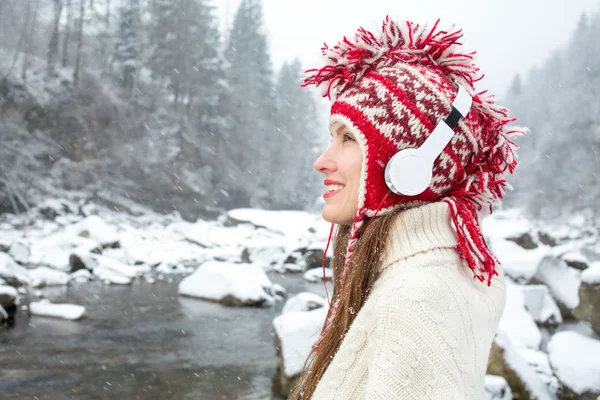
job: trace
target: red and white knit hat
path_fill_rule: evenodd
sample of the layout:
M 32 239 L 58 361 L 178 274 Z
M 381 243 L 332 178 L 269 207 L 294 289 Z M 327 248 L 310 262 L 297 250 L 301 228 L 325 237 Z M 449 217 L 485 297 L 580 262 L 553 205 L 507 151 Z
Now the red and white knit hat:
M 512 173 L 516 165 L 516 144 L 509 138 L 525 133 L 525 128 L 507 126 L 512 122 L 507 109 L 494 104 L 493 97 L 485 92 L 476 92 L 474 84 L 482 78 L 473 61 L 476 52 L 465 52 L 460 42 L 462 31 L 446 31 L 438 29 L 439 19 L 432 28 L 410 22 L 396 22 L 387 17 L 378 36 L 360 27 L 352 40 L 345 38 L 332 48 L 325 46 L 321 49 L 327 65 L 319 69 L 309 70 L 303 85 L 323 86 L 323 96 L 332 99 L 330 123 L 341 122 L 353 133 L 363 154 L 358 206 L 351 229 L 341 284 L 343 288 L 350 260 L 367 218 L 388 213 L 398 208 L 409 208 L 432 202 L 444 201 L 448 204 L 459 241 L 457 250 L 479 280 L 491 284 L 497 262 L 480 231 L 479 220 L 484 212 L 491 212 L 492 202 L 502 198 L 507 186 L 505 176 Z M 416 196 L 402 196 L 390 192 L 385 182 L 384 172 L 386 164 L 394 154 L 403 149 L 420 147 L 436 125 L 450 114 L 453 101 L 458 91 L 457 84 L 463 86 L 474 100 L 471 110 L 456 126 L 452 139 L 435 162 L 431 184 L 425 192 Z M 342 291 L 331 311 L 328 326 L 336 312 Z

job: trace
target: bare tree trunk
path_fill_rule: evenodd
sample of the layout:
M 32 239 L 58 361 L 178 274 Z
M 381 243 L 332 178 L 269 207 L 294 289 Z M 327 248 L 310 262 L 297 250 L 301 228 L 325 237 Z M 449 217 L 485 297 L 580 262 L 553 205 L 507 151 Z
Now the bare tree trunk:
M 74 82 L 74 86 L 77 87 L 79 82 L 80 71 L 81 63 L 81 52 L 83 37 L 84 11 L 85 12 L 85 0 L 80 0 L 79 24 L 78 29 L 77 51 L 76 56 L 76 60 L 73 78 Z
M 33 50 L 33 40 L 34 32 L 36 28 L 37 21 L 37 17 L 39 5 L 39 0 L 35 0 L 33 7 L 33 14 L 31 19 L 27 19 L 29 23 L 26 30 L 25 45 L 23 55 L 22 72 L 21 76 L 23 81 L 26 82 L 27 78 L 27 71 L 29 66 L 29 62 L 30 56 Z M 31 11 L 31 0 L 27 0 L 28 9 L 28 13 L 32 12 Z
M 70 36 L 70 31 L 72 20 L 72 0 L 66 0 L 67 16 L 65 27 L 65 32 L 63 40 L 62 53 L 62 66 L 66 68 L 68 61 L 68 48 Z
M 54 17 L 52 35 L 49 44 L 47 61 L 48 63 L 47 68 L 47 72 L 48 76 L 55 76 L 55 67 L 58 56 L 59 34 L 59 27 L 60 19 L 62 11 L 62 0 L 53 0 L 54 6 Z

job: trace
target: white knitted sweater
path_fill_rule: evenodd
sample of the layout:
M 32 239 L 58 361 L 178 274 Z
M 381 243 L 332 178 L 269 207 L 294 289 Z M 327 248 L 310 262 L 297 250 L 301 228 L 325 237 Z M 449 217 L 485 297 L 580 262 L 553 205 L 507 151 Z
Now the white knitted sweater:
M 479 400 L 484 398 L 484 382 L 489 353 L 505 303 L 505 285 L 502 271 L 493 279 L 490 287 L 474 278 L 470 270 L 456 253 L 457 237 L 452 227 L 449 209 L 445 203 L 435 203 L 402 212 L 394 223 L 390 236 L 380 275 L 377 279 L 370 294 L 347 333 L 339 349 L 315 390 L 311 400 L 374 400 L 378 399 Z

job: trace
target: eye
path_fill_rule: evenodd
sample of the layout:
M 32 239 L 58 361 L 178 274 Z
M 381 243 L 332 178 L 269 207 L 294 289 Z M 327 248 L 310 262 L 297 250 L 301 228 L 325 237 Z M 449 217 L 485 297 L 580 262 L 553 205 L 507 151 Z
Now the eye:
M 345 133 L 343 137 L 343 142 L 350 141 L 355 141 L 355 140 L 350 134 L 346 133 Z

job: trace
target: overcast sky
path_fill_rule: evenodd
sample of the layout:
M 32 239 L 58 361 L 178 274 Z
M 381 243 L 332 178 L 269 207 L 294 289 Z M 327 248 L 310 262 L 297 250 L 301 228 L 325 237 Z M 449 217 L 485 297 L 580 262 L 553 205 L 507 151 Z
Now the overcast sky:
M 488 88 L 500 98 L 517 72 L 526 74 L 532 66 L 541 64 L 553 50 L 564 46 L 575 28 L 583 12 L 594 13 L 600 11 L 600 0 L 505 0 L 501 1 L 481 0 L 411 0 L 263 0 L 265 24 L 273 63 L 277 68 L 284 61 L 299 57 L 305 68 L 321 67 L 320 50 L 323 42 L 333 45 L 345 35 L 352 35 L 359 25 L 378 32 L 385 15 L 421 22 L 431 22 L 440 17 L 443 28 L 453 24 L 464 30 L 466 46 L 478 52 L 478 64 L 486 76 L 481 88 Z M 224 28 L 228 18 L 230 25 L 240 0 L 214 0 Z

